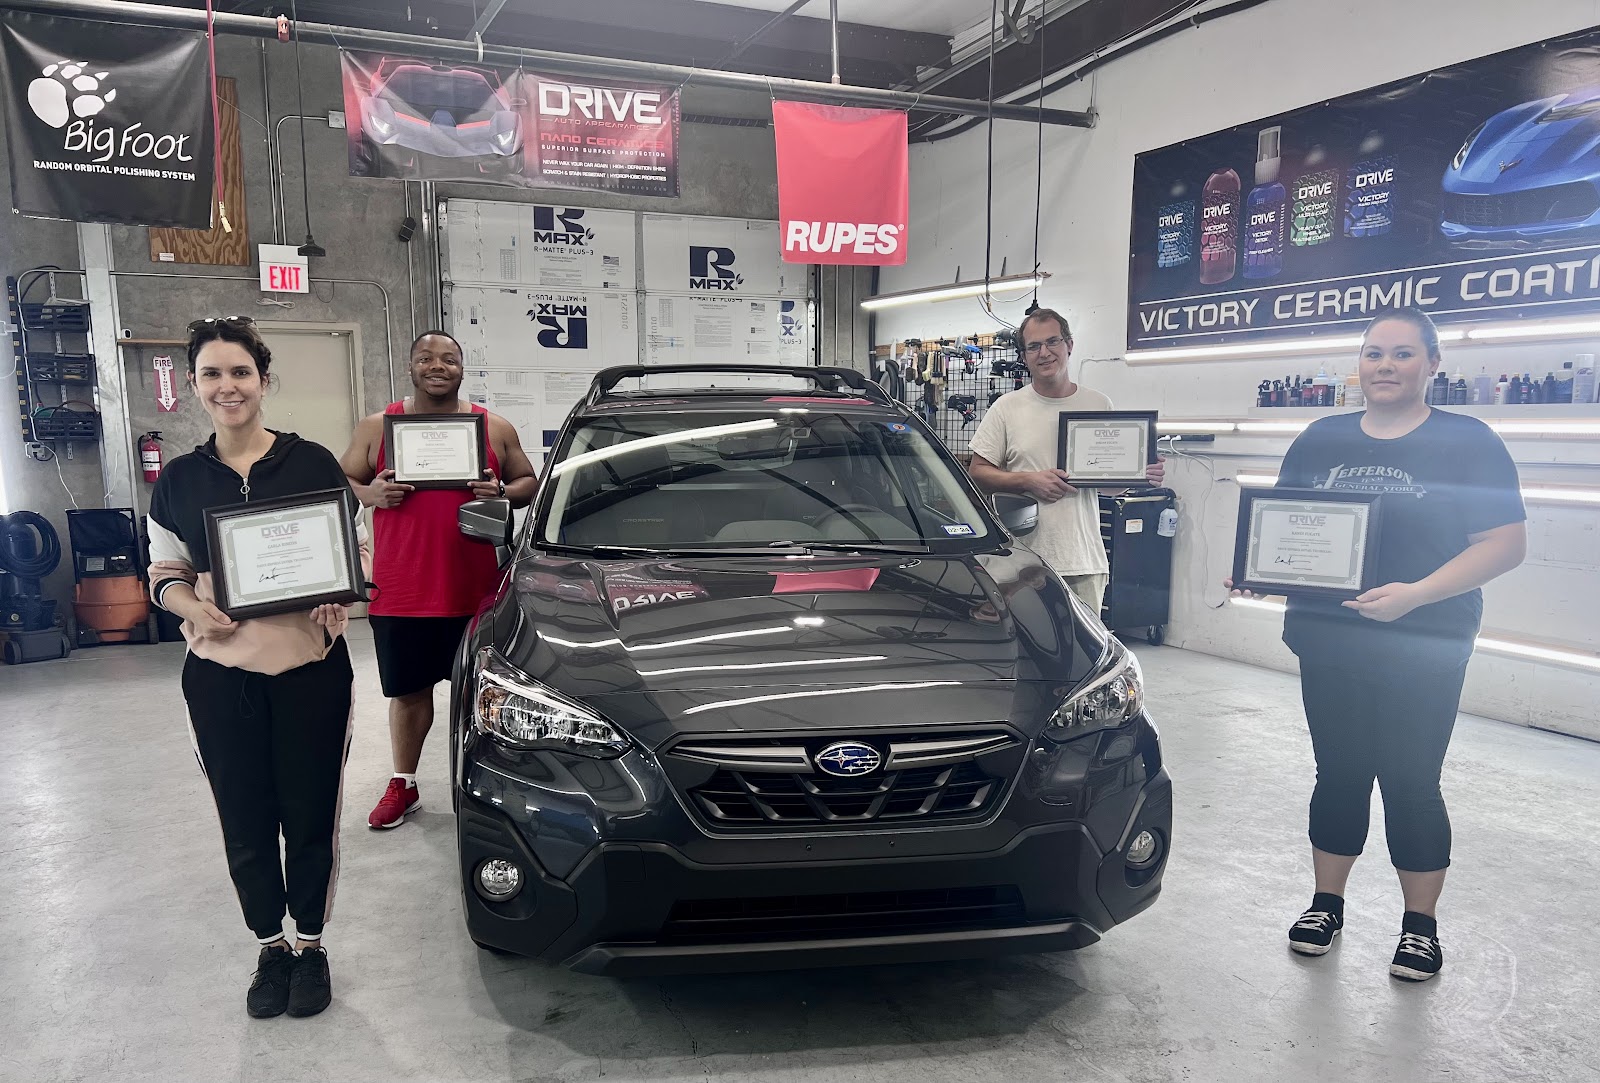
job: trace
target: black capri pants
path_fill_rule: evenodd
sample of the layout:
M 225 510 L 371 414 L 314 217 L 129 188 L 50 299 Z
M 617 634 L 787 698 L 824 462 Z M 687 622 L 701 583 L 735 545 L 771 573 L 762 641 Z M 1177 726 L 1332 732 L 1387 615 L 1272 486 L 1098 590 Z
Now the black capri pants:
M 352 729 L 352 668 L 346 639 L 340 636 L 323 659 L 274 676 L 243 671 L 188 654 L 182 680 L 196 753 L 213 794 L 222 828 L 228 866 L 247 925 L 263 944 L 280 937 L 286 910 L 303 940 L 319 938 L 331 913 L 338 868 L 338 824 L 344 771 Z
M 1394 866 L 1401 871 L 1427 872 L 1442 870 L 1450 865 L 1451 827 L 1440 787 L 1441 770 L 1458 711 L 1467 665 L 1417 666 L 1414 659 L 1397 659 L 1382 665 L 1327 665 L 1302 658 L 1301 680 L 1304 705 L 1315 754 L 1318 775 L 1310 806 L 1310 841 L 1315 848 L 1334 855 L 1355 856 L 1362 852 L 1369 829 L 1371 792 L 1375 779 L 1382 792 L 1389 852 Z

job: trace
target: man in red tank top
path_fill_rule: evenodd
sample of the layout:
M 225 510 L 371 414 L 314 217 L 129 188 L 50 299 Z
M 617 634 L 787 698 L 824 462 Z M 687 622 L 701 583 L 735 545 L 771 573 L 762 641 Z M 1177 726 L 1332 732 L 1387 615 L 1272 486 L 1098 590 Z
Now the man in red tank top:
M 433 686 L 450 678 L 454 656 L 467 625 L 496 584 L 498 569 L 494 548 L 461 535 L 456 513 L 469 500 L 505 496 L 515 508 L 528 506 L 536 491 L 538 478 L 513 426 L 505 419 L 459 398 L 464 375 L 462 348 L 444 331 L 427 331 L 411 346 L 410 371 L 416 394 L 360 421 L 341 464 L 357 496 L 373 512 L 373 597 L 368 609 L 383 690 L 388 699 L 394 774 L 368 822 L 375 830 L 396 827 L 421 804 L 415 778 L 424 742 L 433 721 Z M 488 467 L 485 478 L 459 490 L 417 490 L 396 482 L 384 454 L 384 414 L 441 414 L 469 412 L 487 414 Z

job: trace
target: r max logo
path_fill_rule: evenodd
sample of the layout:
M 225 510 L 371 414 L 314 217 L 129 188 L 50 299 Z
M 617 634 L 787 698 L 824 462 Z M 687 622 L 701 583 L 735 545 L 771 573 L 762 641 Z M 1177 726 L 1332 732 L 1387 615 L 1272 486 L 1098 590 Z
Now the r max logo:
M 793 301 L 782 301 L 780 312 L 780 337 L 786 339 L 799 339 L 801 331 L 801 324 L 799 319 L 796 315 L 797 303 Z
M 1215 219 L 1229 216 L 1234 212 L 1231 203 L 1224 203 L 1206 207 L 1204 210 L 1204 217 L 1208 219 Z
M 588 349 L 588 322 L 586 305 L 547 303 L 539 303 L 526 315 L 544 328 L 537 335 L 538 344 L 543 348 Z
M 1317 184 L 1306 184 L 1299 187 L 1296 191 L 1296 199 L 1302 200 L 1326 198 L 1332 197 L 1334 186 L 1332 180 Z
M 1291 525 L 1298 526 L 1319 527 L 1327 525 L 1328 519 L 1326 515 L 1292 514 L 1288 517 Z
M 1395 179 L 1395 169 L 1391 167 L 1383 170 L 1370 172 L 1357 175 L 1355 182 L 1356 188 L 1365 188 L 1383 184 L 1393 183 Z
M 580 222 L 586 212 L 579 208 L 559 209 L 539 206 L 534 208 L 534 243 L 584 247 L 596 237 L 594 231 L 583 226 Z
M 689 289 L 733 291 L 743 284 L 743 278 L 732 269 L 737 255 L 731 248 L 707 246 L 690 246 L 689 251 Z

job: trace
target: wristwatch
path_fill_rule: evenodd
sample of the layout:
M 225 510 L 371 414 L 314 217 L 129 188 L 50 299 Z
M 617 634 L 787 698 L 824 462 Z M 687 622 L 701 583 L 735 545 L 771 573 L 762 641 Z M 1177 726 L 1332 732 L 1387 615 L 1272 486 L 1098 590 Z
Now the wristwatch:
M 497 479 L 499 487 L 499 498 L 505 498 L 507 490 L 503 479 Z

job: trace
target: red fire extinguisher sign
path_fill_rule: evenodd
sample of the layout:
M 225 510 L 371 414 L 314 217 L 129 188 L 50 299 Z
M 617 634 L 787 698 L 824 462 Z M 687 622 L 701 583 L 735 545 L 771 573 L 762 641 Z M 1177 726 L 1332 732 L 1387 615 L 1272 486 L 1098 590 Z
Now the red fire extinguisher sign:
M 160 355 L 153 358 L 156 389 L 156 401 L 160 412 L 173 412 L 177 410 L 179 403 L 175 388 L 173 358 L 167 355 Z

